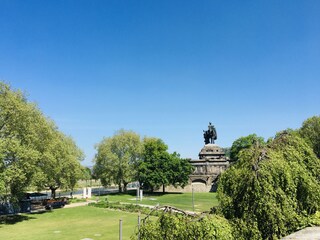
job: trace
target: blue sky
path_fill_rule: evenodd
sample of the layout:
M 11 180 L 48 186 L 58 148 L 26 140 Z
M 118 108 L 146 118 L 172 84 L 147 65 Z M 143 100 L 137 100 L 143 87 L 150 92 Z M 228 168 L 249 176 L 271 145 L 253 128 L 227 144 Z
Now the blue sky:
M 202 130 L 206 129 L 209 121 L 215 125 L 218 135 L 217 144 L 223 147 L 231 146 L 233 141 L 242 136 L 255 133 L 265 138 L 272 137 L 278 131 L 288 128 L 298 128 L 306 118 L 319 114 L 320 96 L 320 1 L 294 1 L 290 0 L 264 1 L 201 1 L 173 0 L 151 1 L 128 0 L 106 1 L 99 0 L 55 1 L 29 1 L 0 0 L 0 79 L 11 84 L 13 88 L 24 90 L 28 95 L 29 100 L 37 103 L 44 114 L 53 119 L 64 133 L 71 135 L 86 155 L 85 165 L 91 165 L 95 152 L 94 145 L 106 137 L 112 136 L 115 131 L 122 128 L 135 131 L 142 136 L 150 136 L 162 138 L 172 151 L 177 151 L 183 157 L 196 158 L 203 145 Z

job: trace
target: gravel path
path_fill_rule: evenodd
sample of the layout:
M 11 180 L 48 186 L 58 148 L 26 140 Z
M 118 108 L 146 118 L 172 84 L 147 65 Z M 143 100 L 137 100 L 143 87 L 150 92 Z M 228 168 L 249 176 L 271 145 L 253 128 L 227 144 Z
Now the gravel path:
M 301 230 L 283 238 L 281 239 L 286 240 L 320 240 L 320 227 L 308 227 L 306 228 Z
M 86 206 L 90 203 L 96 202 L 97 201 L 90 200 L 86 202 L 71 203 L 71 204 L 64 205 L 66 206 L 63 208 L 70 208 L 82 206 Z

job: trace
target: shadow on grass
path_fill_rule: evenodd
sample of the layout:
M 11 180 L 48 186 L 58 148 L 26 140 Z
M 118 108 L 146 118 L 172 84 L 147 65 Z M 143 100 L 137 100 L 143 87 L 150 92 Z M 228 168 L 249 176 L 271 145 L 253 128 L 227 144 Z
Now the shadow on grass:
M 29 220 L 33 219 L 37 219 L 35 217 L 24 215 L 7 215 L 5 216 L 1 216 L 0 219 L 0 229 L 2 224 L 10 225 L 15 224 L 20 222 Z
M 52 212 L 48 211 L 38 211 L 40 212 L 35 212 L 27 214 L 19 215 L 21 214 L 15 215 L 1 215 L 0 218 L 0 228 L 2 227 L 1 225 L 12 225 L 21 222 L 30 220 L 37 219 L 35 215 L 37 215 L 46 213 L 48 214 Z

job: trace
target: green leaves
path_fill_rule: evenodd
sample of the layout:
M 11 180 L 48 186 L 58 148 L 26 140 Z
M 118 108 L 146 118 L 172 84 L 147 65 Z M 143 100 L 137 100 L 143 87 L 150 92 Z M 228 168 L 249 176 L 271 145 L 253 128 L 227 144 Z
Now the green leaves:
M 191 165 L 188 160 L 180 158 L 179 154 L 175 153 L 171 154 L 167 152 L 168 147 L 161 139 L 153 138 L 144 138 L 143 143 L 143 148 L 142 157 L 138 164 L 138 176 L 139 182 L 144 184 L 144 188 L 152 191 L 159 188 L 163 185 L 163 191 L 165 190 L 165 186 L 171 185 L 184 187 L 188 182 L 189 176 L 193 170 Z
M 232 229 L 230 225 L 227 220 L 222 217 L 215 215 L 205 216 L 198 219 L 193 219 L 189 217 L 182 215 L 171 213 L 163 213 L 158 219 L 157 221 L 149 221 L 142 225 L 140 229 L 140 240 L 155 240 L 159 239 L 174 240 L 197 239 L 210 240 L 218 239 L 216 240 L 233 240 Z M 132 239 L 136 239 L 133 236 Z
M 97 177 L 101 179 L 102 184 L 106 186 L 111 183 L 115 183 L 119 185 L 119 190 L 121 191 L 125 188 L 128 183 L 135 180 L 134 177 L 136 176 L 137 166 L 137 162 L 140 157 L 142 148 L 139 135 L 131 131 L 120 130 L 112 137 L 103 139 L 96 147 L 97 151 L 95 158 L 94 173 Z
M 220 209 L 226 218 L 230 220 L 234 226 L 236 239 L 268 239 L 279 238 L 295 230 L 304 226 L 308 221 L 307 216 L 315 213 L 320 207 L 320 188 L 319 181 L 320 161 L 315 155 L 310 147 L 293 131 L 287 131 L 279 134 L 265 146 L 257 145 L 253 145 L 240 151 L 238 155 L 238 160 L 235 164 L 222 174 L 219 181 L 218 196 L 220 203 Z
M 77 172 L 80 167 L 79 159 L 80 161 L 83 155 L 72 140 L 57 130 L 55 124 L 44 116 L 35 104 L 29 103 L 24 95 L 19 91 L 15 91 L 5 84 L 0 81 L 0 186 L 0 196 L 6 198 L 17 199 L 21 197 L 26 188 L 32 185 L 42 189 L 45 186 L 49 186 L 74 187 L 77 176 Z
M 306 141 L 314 151 L 318 158 L 320 158 L 320 116 L 314 116 L 304 121 L 302 126 L 298 131 L 301 137 L 305 139 Z
M 104 185 L 109 185 L 110 183 L 114 183 L 118 184 L 120 192 L 122 189 L 122 185 L 125 189 L 127 183 L 138 180 L 142 184 L 144 188 L 152 191 L 161 187 L 171 185 L 184 187 L 188 182 L 188 176 L 192 171 L 192 167 L 188 161 L 180 158 L 180 156 L 176 153 L 171 154 L 167 152 L 168 147 L 161 139 L 155 138 L 144 138 L 141 143 L 139 135 L 131 131 L 120 130 L 112 137 L 103 139 L 96 147 L 97 151 L 95 158 L 94 175 L 99 178 Z
M 241 150 L 247 149 L 254 145 L 261 146 L 265 145 L 264 139 L 262 137 L 258 137 L 256 134 L 252 134 L 245 137 L 241 137 L 235 141 L 234 142 L 230 150 L 230 158 L 232 161 L 236 161 L 239 160 L 239 155 L 241 152 Z

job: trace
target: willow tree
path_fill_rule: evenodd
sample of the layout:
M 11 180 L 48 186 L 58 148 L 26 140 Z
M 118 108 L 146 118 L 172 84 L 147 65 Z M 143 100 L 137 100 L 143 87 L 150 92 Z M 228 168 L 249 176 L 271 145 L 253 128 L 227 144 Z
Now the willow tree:
M 93 170 L 94 168 L 94 175 L 100 179 L 102 184 L 106 186 L 112 183 L 117 184 L 120 192 L 125 191 L 128 183 L 135 180 L 136 173 L 137 167 L 137 161 L 140 157 L 141 151 L 141 143 L 140 136 L 136 133 L 132 131 L 119 130 L 111 137 L 105 138 L 96 146 L 97 152 L 94 159 L 95 164 Z
M 254 144 L 249 148 L 245 149 L 240 152 L 238 161 L 220 176 L 218 191 L 218 196 L 220 203 L 220 209 L 224 216 L 234 224 L 234 233 L 237 239 L 269 239 L 280 238 L 308 224 L 309 217 L 320 209 L 320 161 L 316 156 L 308 144 L 293 131 L 289 132 L 283 132 L 277 135 L 274 140 L 268 142 L 267 146 L 262 146 L 258 144 Z

